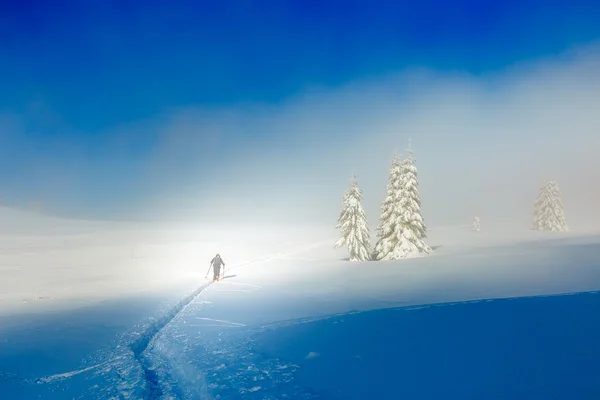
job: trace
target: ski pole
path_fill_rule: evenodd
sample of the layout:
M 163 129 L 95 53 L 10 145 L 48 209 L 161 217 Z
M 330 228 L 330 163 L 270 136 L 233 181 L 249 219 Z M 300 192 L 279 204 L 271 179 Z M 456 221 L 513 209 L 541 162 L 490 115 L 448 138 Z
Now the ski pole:
M 205 277 L 206 280 L 207 278 L 209 273 L 212 266 L 212 263 L 209 267 L 209 268 Z

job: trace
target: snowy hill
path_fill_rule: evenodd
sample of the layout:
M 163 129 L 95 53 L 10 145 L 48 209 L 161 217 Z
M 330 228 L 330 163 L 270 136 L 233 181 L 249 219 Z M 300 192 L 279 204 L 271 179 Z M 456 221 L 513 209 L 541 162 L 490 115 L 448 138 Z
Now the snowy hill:
M 525 399 L 527 393 L 549 395 L 548 387 L 539 382 L 515 386 L 494 375 L 494 371 L 504 366 L 498 358 L 504 356 L 519 372 L 549 361 L 571 363 L 588 351 L 582 343 L 590 344 L 593 338 L 578 331 L 600 303 L 600 296 L 590 296 L 575 300 L 521 300 L 510 302 L 428 309 L 427 305 L 473 300 L 590 291 L 600 289 L 600 237 L 556 243 L 544 242 L 499 247 L 423 259 L 358 264 L 332 260 L 333 256 L 327 248 L 300 254 L 290 254 L 274 261 L 280 268 L 265 263 L 235 271 L 234 276 L 206 289 L 157 334 L 143 356 L 143 370 L 154 372 L 154 383 L 146 387 L 147 393 L 184 398 L 351 398 L 398 398 L 399 393 L 417 398 L 437 398 L 451 388 L 455 395 L 446 398 L 482 398 L 503 398 L 503 390 Z M 544 351 L 554 350 L 555 355 L 541 354 L 534 349 L 518 350 L 529 359 L 524 360 L 519 353 L 499 354 L 498 350 L 515 343 L 519 347 L 537 340 L 546 340 Z M 567 393 L 586 398 L 575 376 L 569 373 Z M 555 351 L 559 337 L 565 338 L 564 346 L 577 349 L 572 358 Z M 538 339 L 528 336 L 527 327 L 536 325 L 536 315 L 543 324 L 535 330 Z M 565 312 L 548 321 L 554 303 L 565 308 Z M 560 365 L 546 366 L 548 378 L 560 375 Z M 581 319 L 573 320 L 568 303 L 582 312 Z M 560 326 L 560 318 L 571 318 L 573 331 Z M 486 356 L 496 360 L 483 370 L 479 366 Z M 441 383 L 429 387 L 420 386 L 433 376 Z M 478 375 L 486 384 L 469 384 Z M 600 324 L 593 324 L 590 332 L 600 332 Z M 401 307 L 398 311 L 371 311 Z M 525 325 L 511 329 L 512 324 L 524 322 Z M 560 334 L 542 328 L 557 329 Z M 485 336 L 476 341 L 477 333 Z M 462 364 L 471 359 L 472 365 Z
M 0 392 L 10 398 L 173 398 L 180 399 L 347 398 L 439 398 L 443 392 L 446 398 L 547 398 L 551 392 L 561 398 L 585 399 L 600 387 L 583 375 L 598 373 L 600 354 L 590 343 L 600 332 L 594 317 L 600 303 L 596 294 L 529 298 L 576 292 L 592 292 L 600 289 L 600 235 L 520 231 L 486 229 L 474 234 L 468 226 L 429 229 L 432 257 L 378 262 L 347 262 L 344 249 L 333 250 L 336 234 L 332 230 L 265 227 L 242 227 L 238 230 L 149 225 L 135 227 L 115 225 L 72 234 L 65 228 L 61 235 L 6 237 L 0 267 L 4 316 L 0 315 Z M 203 277 L 216 247 L 226 261 L 225 280 L 212 284 Z M 49 298 L 26 302 L 35 293 L 46 294 Z M 563 386 L 549 385 L 563 375 Z M 513 373 L 523 377 L 516 385 Z

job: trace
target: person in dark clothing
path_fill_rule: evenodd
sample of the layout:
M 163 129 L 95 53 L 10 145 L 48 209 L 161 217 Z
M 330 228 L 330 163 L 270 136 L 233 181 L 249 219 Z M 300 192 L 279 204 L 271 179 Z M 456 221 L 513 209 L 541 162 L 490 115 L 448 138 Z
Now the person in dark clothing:
M 213 269 L 213 281 L 218 281 L 220 278 L 221 266 L 225 267 L 225 264 L 218 253 L 211 261 L 211 266 Z

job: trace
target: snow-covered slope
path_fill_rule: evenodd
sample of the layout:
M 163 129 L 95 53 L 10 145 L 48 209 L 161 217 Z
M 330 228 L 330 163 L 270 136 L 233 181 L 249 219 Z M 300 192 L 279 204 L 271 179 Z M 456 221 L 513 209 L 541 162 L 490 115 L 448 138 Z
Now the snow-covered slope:
M 347 262 L 344 249 L 334 250 L 335 231 L 324 229 L 298 231 L 263 227 L 259 230 L 164 228 L 112 228 L 84 234 L 28 238 L 12 239 L 14 260 L 32 271 L 4 286 L 14 301 L 0 331 L 0 391 L 12 398 L 246 398 L 356 398 L 374 393 L 380 398 L 395 398 L 393 388 L 374 376 L 379 388 L 369 393 L 369 385 L 358 385 L 354 393 L 340 386 L 344 376 L 354 381 L 369 371 L 380 377 L 390 377 L 390 370 L 413 375 L 412 382 L 422 382 L 428 370 L 424 364 L 412 372 L 404 367 L 420 363 L 418 357 L 427 357 L 465 375 L 457 381 L 465 383 L 478 367 L 454 366 L 446 354 L 425 355 L 400 345 L 404 340 L 424 347 L 423 337 L 439 352 L 454 342 L 443 339 L 449 327 L 459 324 L 453 334 L 472 338 L 473 331 L 496 338 L 501 344 L 489 342 L 470 348 L 468 340 L 458 341 L 467 360 L 481 362 L 473 353 L 509 345 L 500 341 L 528 340 L 529 330 L 514 329 L 503 339 L 483 330 L 480 324 L 512 326 L 526 322 L 531 330 L 541 315 L 550 315 L 543 300 L 533 310 L 520 300 L 513 300 L 513 311 L 484 303 L 476 310 L 459 306 L 426 314 L 427 305 L 473 300 L 593 291 L 600 289 L 600 236 L 524 231 L 517 235 L 488 227 L 477 234 L 464 227 L 430 229 L 429 241 L 435 252 L 431 257 L 383 262 Z M 15 314 L 17 299 L 15 285 L 28 277 L 66 302 L 47 300 L 48 309 L 80 299 L 96 298 L 87 308 L 29 318 Z M 227 263 L 225 280 L 211 285 L 203 277 L 216 247 Z M 86 287 L 72 297 L 58 295 L 52 273 L 40 274 L 45 264 L 62 278 L 62 283 Z M 593 311 L 597 300 L 592 295 L 581 304 L 560 303 L 559 319 L 574 315 L 572 307 Z M 502 381 L 491 384 L 486 374 L 480 389 L 502 390 Z M 588 340 L 564 328 L 560 334 L 580 344 Z M 388 309 L 402 307 L 424 317 L 408 317 Z M 342 363 L 329 381 L 322 374 L 335 368 L 336 363 Z M 467 398 L 456 383 L 453 398 Z M 414 395 L 415 384 L 405 385 L 404 395 Z M 580 356 L 580 348 L 564 349 L 564 353 Z M 495 352 L 490 365 L 503 368 Z M 511 365 L 518 364 L 518 355 L 512 354 Z M 525 311 L 536 315 L 518 314 L 522 303 Z M 571 365 L 578 360 L 567 357 L 563 361 Z M 576 327 L 584 323 L 579 320 L 567 322 Z M 536 331 L 539 338 L 553 333 Z M 597 326 L 587 326 L 592 336 Z M 587 357 L 599 356 L 591 349 Z M 2 263 L 5 278 L 8 263 Z M 571 375 L 569 385 L 578 384 Z M 120 288 L 111 293 L 109 287 Z
M 404 307 L 482 299 L 502 298 L 600 290 L 600 236 L 555 242 L 547 241 L 495 247 L 410 260 L 383 262 L 350 263 L 336 260 L 338 254 L 324 247 L 282 256 L 274 260 L 231 272 L 233 276 L 206 289 L 157 334 L 142 358 L 144 369 L 153 371 L 153 380 L 146 387 L 147 393 L 173 396 L 177 398 L 208 398 L 219 395 L 223 398 L 280 398 L 285 394 L 294 398 L 320 398 L 314 391 L 315 387 L 327 385 L 330 398 L 350 398 L 332 396 L 335 390 L 316 375 L 304 387 L 299 377 L 311 371 L 302 372 L 288 359 L 261 357 L 255 353 L 256 337 L 268 331 L 272 341 L 286 342 L 277 333 L 292 335 L 298 343 L 296 353 L 293 344 L 288 344 L 285 351 L 310 359 L 327 350 L 327 346 L 346 347 L 333 336 L 329 335 L 330 345 L 322 344 L 315 351 L 308 350 L 304 342 L 317 339 L 335 327 L 332 323 L 350 319 L 345 314 L 377 309 Z M 390 328 L 383 318 L 370 320 L 371 329 L 361 328 L 376 340 L 378 330 Z M 330 321 L 308 337 L 298 332 L 307 329 L 298 327 L 324 318 Z M 375 392 L 393 399 L 392 391 L 378 388 Z M 360 339 L 340 333 L 339 340 L 350 342 Z M 382 374 L 386 368 L 374 363 L 370 368 Z M 469 321 L 467 312 L 462 323 L 478 326 L 479 321 Z M 389 367 L 399 368 L 403 363 L 389 359 Z M 363 347 L 356 350 L 368 358 L 370 349 Z M 297 326 L 295 334 L 281 329 L 285 326 Z M 394 352 L 397 344 L 389 342 L 389 351 Z M 339 392 L 350 393 L 345 387 L 338 387 Z M 367 371 L 369 367 L 361 363 L 361 369 Z M 419 330 L 420 326 L 410 326 L 411 330 Z M 419 361 L 410 359 L 402 362 L 413 363 Z M 333 369 L 335 360 L 327 361 Z M 332 322 L 329 316 L 340 315 Z M 444 319 L 444 313 L 439 312 L 438 317 Z M 372 345 L 379 351 L 381 346 Z

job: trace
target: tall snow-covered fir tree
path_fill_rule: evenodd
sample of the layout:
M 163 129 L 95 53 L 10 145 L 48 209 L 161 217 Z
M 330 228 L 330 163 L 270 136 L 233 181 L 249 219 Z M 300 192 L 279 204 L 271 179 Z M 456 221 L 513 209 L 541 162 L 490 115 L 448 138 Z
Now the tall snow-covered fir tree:
M 542 231 L 569 231 L 568 227 L 566 223 L 566 219 L 560 193 L 560 189 L 558 185 L 555 181 L 544 182 L 541 188 L 537 199 L 534 204 L 533 226 L 532 229 Z
M 394 252 L 394 258 L 401 258 L 414 257 L 431 253 L 431 247 L 424 241 L 427 237 L 427 231 L 421 211 L 421 203 L 418 188 L 418 171 L 414 163 L 413 153 L 409 144 L 408 157 L 401 164 L 401 188 L 399 201 L 400 215 L 399 223 L 400 233 L 400 240 Z
M 477 216 L 475 216 L 473 221 L 471 230 L 474 231 L 479 232 L 481 229 L 481 225 L 480 218 Z
M 371 244 L 368 224 L 365 212 L 361 204 L 362 196 L 362 192 L 358 187 L 358 181 L 355 175 L 350 182 L 350 188 L 344 193 L 342 209 L 338 218 L 338 224 L 336 228 L 341 230 L 341 238 L 336 242 L 334 247 L 337 248 L 344 246 L 348 248 L 350 261 L 366 261 L 370 259 Z
M 399 202 L 401 189 L 401 180 L 402 178 L 400 161 L 397 152 L 393 158 L 389 173 L 388 182 L 386 190 L 386 196 L 381 206 L 380 222 L 377 228 L 377 235 L 378 239 L 372 257 L 375 261 L 393 259 L 400 239 L 400 230 L 399 226 L 400 216 Z
M 421 212 L 421 204 L 418 189 L 418 172 L 414 162 L 413 153 L 409 146 L 409 156 L 401 162 L 395 154 L 390 171 L 386 197 L 381 207 L 381 215 L 378 230 L 378 239 L 373 256 L 374 260 L 392 260 L 429 254 L 431 249 L 425 242 L 427 232 Z

